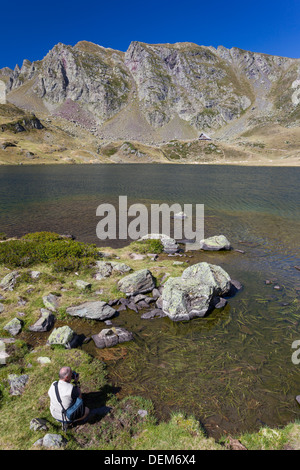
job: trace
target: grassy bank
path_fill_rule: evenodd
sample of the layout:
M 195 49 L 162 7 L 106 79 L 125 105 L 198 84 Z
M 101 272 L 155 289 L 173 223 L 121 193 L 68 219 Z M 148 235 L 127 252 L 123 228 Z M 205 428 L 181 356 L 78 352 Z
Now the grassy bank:
M 0 290 L 2 310 L 0 317 L 0 338 L 10 341 L 5 343 L 9 356 L 0 368 L 0 448 L 4 450 L 18 450 L 37 449 L 35 443 L 47 433 L 60 434 L 67 438 L 66 449 L 73 450 L 89 449 L 106 450 L 197 450 L 201 449 L 226 450 L 242 446 L 248 449 L 300 449 L 300 424 L 294 423 L 280 429 L 262 428 L 259 432 L 240 436 L 225 436 L 218 441 L 210 438 L 195 417 L 179 412 L 173 414 L 164 423 L 157 420 L 153 403 L 145 398 L 130 396 L 120 399 L 110 381 L 103 356 L 94 357 L 80 348 L 66 349 L 61 346 L 47 344 L 48 332 L 34 334 L 28 328 L 39 319 L 44 295 L 55 294 L 59 300 L 59 307 L 55 313 L 57 324 L 68 324 L 70 320 L 65 308 L 75 303 L 99 299 L 107 301 L 125 296 L 117 289 L 117 282 L 123 275 L 117 272 L 100 280 L 94 279 L 96 259 L 115 260 L 131 267 L 133 271 L 148 267 L 155 277 L 158 286 L 165 276 L 179 276 L 187 263 L 173 265 L 174 259 L 161 255 L 157 264 L 146 254 L 161 251 L 161 246 L 157 243 L 148 242 L 142 246 L 136 243 L 121 249 L 101 249 L 61 237 L 56 234 L 43 233 L 27 236 L 20 240 L 3 240 L 0 244 L 0 282 L 9 272 L 18 271 L 16 282 L 12 290 Z M 67 364 L 80 374 L 81 387 L 87 407 L 93 408 L 106 406 L 111 410 L 102 417 L 70 429 L 65 434 L 50 414 L 48 391 L 51 382 L 57 378 L 59 368 Z M 21 395 L 12 395 L 9 382 L 11 374 L 29 376 Z M 22 331 L 13 337 L 4 327 L 16 316 L 22 321 Z M 30 428 L 30 421 L 36 418 L 44 419 L 48 429 L 36 431 Z M 91 288 L 83 291 L 77 286 L 78 279 L 91 283 Z M 131 255 L 138 252 L 145 256 L 141 259 L 133 259 Z M 40 358 L 48 358 L 47 363 L 41 363 Z M 39 272 L 39 276 L 32 276 L 32 272 Z M 90 322 L 81 318 L 82 322 Z M 118 350 L 118 345 L 112 349 Z

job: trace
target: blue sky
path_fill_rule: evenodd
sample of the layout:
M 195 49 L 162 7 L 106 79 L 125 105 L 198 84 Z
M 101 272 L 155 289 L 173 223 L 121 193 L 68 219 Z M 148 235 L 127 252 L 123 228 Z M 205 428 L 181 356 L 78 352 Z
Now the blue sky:
M 255 0 L 247 2 L 232 0 L 227 1 L 163 0 L 153 0 L 149 2 L 141 0 L 125 1 L 92 0 L 78 1 L 52 0 L 51 2 L 33 0 L 29 2 L 17 0 L 1 1 L 0 46 L 0 68 L 7 66 L 14 68 L 15 64 L 22 65 L 23 59 L 36 60 L 42 59 L 58 42 L 74 45 L 81 40 L 87 40 L 103 46 L 125 51 L 133 40 L 149 43 L 162 43 L 191 42 L 201 45 L 216 47 L 222 45 L 229 48 L 235 46 L 246 50 L 290 57 L 300 58 L 300 0 L 271 1 Z

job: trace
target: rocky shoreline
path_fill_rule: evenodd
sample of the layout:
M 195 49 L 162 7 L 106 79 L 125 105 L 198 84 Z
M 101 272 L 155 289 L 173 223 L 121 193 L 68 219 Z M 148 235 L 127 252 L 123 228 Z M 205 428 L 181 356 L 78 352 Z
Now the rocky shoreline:
M 107 259 L 95 261 L 94 266 L 95 271 L 93 278 L 99 281 L 109 277 L 114 273 L 124 276 L 116 282 L 120 297 L 106 301 L 92 299 L 80 304 L 73 305 L 66 307 L 66 314 L 72 317 L 78 317 L 86 319 L 104 321 L 107 326 L 111 324 L 110 319 L 123 310 L 129 309 L 138 312 L 146 309 L 140 318 L 145 319 L 161 318 L 166 316 L 173 321 L 186 321 L 196 317 L 202 317 L 208 314 L 215 308 L 222 308 L 227 304 L 227 299 L 236 294 L 242 287 L 239 281 L 232 280 L 227 272 L 219 266 L 204 262 L 195 264 L 183 270 L 180 277 L 168 277 L 159 286 L 149 268 L 134 270 L 125 263 Z M 46 332 L 52 330 L 47 342 L 51 345 L 58 344 L 69 348 L 76 347 L 91 340 L 75 333 L 68 325 L 58 328 L 53 328 L 55 321 L 55 314 L 60 306 L 60 299 L 56 294 L 50 293 L 42 298 L 43 306 L 40 310 L 40 316 L 35 323 L 27 327 L 32 332 Z M 91 336 L 98 348 L 114 346 L 119 343 L 134 339 L 132 333 L 125 330 L 112 328 L 103 330 L 97 335 Z M 229 241 L 222 235 L 203 240 L 200 244 L 200 249 L 209 251 L 230 250 L 231 246 Z M 0 287 L 3 292 L 13 291 L 20 276 L 19 270 L 13 270 L 0 280 Z M 162 252 L 172 255 L 182 251 L 179 245 L 169 237 L 156 237 L 162 241 Z M 22 330 L 23 320 L 15 316 L 2 328 L 13 336 L 17 336 Z M 91 287 L 91 283 L 79 279 L 76 283 L 76 288 L 89 294 Z M 28 273 L 32 280 L 37 279 L 41 276 L 41 272 L 32 270 Z M 155 260 L 157 255 L 149 252 L 147 257 Z M 146 238 L 150 240 L 155 239 L 154 235 L 149 234 Z M 180 266 L 184 262 L 174 261 L 174 265 Z M 97 291 L 100 296 L 102 291 Z M 18 304 L 23 304 L 21 299 Z M 105 253 L 100 255 L 106 257 Z M 0 304 L 3 311 L 4 306 Z M 136 253 L 135 257 L 140 258 Z
M 134 333 L 114 324 L 110 321 L 128 310 L 140 315 L 141 321 L 153 321 L 157 318 L 165 317 L 172 322 L 185 322 L 197 317 L 207 316 L 215 309 L 222 309 L 242 287 L 239 281 L 233 280 L 227 272 L 220 266 L 204 262 L 188 265 L 188 254 L 183 254 L 179 244 L 171 239 L 161 246 L 163 256 L 167 259 L 166 269 L 158 275 L 155 271 L 160 254 L 148 252 L 134 252 L 129 246 L 123 259 L 113 250 L 97 250 L 100 259 L 95 259 L 86 269 L 66 275 L 72 277 L 71 288 L 66 284 L 53 283 L 48 265 L 42 264 L 12 269 L 0 265 L 0 356 L 2 367 L 2 378 L 7 367 L 7 378 L 2 382 L 4 387 L 9 387 L 9 395 L 23 397 L 32 385 L 31 370 L 21 367 L 20 374 L 12 373 L 10 365 L 18 361 L 16 346 L 23 334 L 31 332 L 40 336 L 44 348 L 36 360 L 40 367 L 52 367 L 53 361 L 51 350 L 58 347 L 62 357 L 72 351 L 79 353 L 83 344 L 92 341 L 97 349 L 114 348 L 136 339 Z M 67 320 L 75 317 L 84 322 L 95 321 L 103 326 L 97 334 L 86 337 L 79 331 L 73 331 Z M 223 235 L 203 241 L 202 250 L 233 250 L 228 240 Z M 36 445 L 44 447 L 60 447 L 66 445 L 62 436 L 52 439 L 48 432 Z M 64 322 L 64 326 L 55 326 L 58 319 Z M 236 442 L 227 445 L 227 448 L 234 448 Z M 45 428 L 38 426 L 39 432 L 45 432 Z M 70 239 L 64 238 L 64 243 L 72 243 Z M 42 420 L 42 414 L 34 419 Z M 80 361 L 75 368 L 81 368 Z M 165 264 L 161 260 L 160 267 Z M 148 413 L 144 410 L 144 418 Z

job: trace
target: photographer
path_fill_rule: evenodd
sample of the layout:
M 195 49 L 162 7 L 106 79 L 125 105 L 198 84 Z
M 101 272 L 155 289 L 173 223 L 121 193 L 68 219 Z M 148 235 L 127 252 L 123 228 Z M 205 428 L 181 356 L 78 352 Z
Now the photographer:
M 50 411 L 52 416 L 58 421 L 63 423 L 63 425 L 84 420 L 89 415 L 89 408 L 85 407 L 83 403 L 79 386 L 79 375 L 69 367 L 62 367 L 59 372 L 59 380 L 52 383 L 48 391 L 48 394 L 50 398 Z M 74 385 L 70 382 L 74 381 Z

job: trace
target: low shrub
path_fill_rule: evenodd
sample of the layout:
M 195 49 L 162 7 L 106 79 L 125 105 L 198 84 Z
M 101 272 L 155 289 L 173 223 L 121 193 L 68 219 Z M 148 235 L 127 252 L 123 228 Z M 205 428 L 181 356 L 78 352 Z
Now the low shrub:
M 59 240 L 63 239 L 64 238 L 60 235 L 54 232 L 43 231 L 41 232 L 37 232 L 29 233 L 25 235 L 20 239 L 25 240 L 26 240 L 38 242 L 43 242 Z
M 19 240 L 12 240 L 0 244 L 0 263 L 10 268 L 27 267 L 40 262 L 52 264 L 55 271 L 74 271 L 99 257 L 97 249 L 95 245 L 83 243 L 61 237 L 57 234 L 49 232 L 37 232 L 24 237 Z
M 129 247 L 133 251 L 142 254 L 148 253 L 152 253 L 157 254 L 162 253 L 164 248 L 162 242 L 158 239 L 145 239 L 147 240 L 136 241 L 131 243 Z

